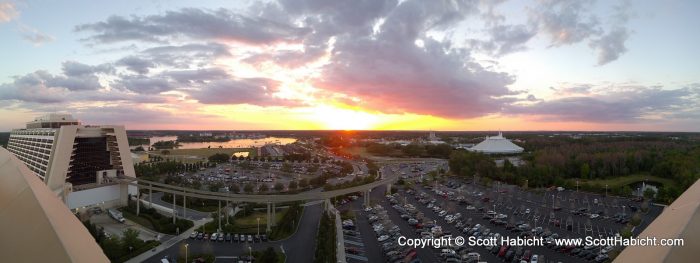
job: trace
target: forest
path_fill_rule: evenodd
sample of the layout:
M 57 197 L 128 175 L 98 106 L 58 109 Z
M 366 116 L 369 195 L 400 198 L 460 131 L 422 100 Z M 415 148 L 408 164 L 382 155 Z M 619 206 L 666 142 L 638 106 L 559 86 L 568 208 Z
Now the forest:
M 599 192 L 609 190 L 612 194 L 631 195 L 631 186 L 623 185 L 608 189 L 599 181 L 637 175 L 641 178 L 645 177 L 667 179 L 667 183 L 660 187 L 656 200 L 667 203 L 672 201 L 700 177 L 700 145 L 693 141 L 652 138 L 592 138 L 577 140 L 550 138 L 531 138 L 522 145 L 529 151 L 522 156 L 526 164 L 517 168 L 505 160 L 503 167 L 496 167 L 490 156 L 464 151 L 453 151 L 449 163 L 453 174 L 468 177 L 476 175 L 488 178 L 523 185 L 526 179 L 531 187 L 563 186 L 567 188 L 575 188 L 575 181 L 581 181 L 580 187 L 584 190 Z

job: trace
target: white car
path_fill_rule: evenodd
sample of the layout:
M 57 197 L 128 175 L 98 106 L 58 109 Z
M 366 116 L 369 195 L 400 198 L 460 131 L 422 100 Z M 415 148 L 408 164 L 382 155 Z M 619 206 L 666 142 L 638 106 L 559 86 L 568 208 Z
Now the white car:
M 599 217 L 599 215 L 597 214 L 591 214 L 590 217 L 590 219 L 594 219 Z
M 212 233 L 211 237 L 210 235 L 210 240 L 216 241 L 217 239 L 218 233 Z
M 473 206 L 470 205 L 465 208 L 468 210 L 473 210 L 477 209 Z
M 538 261 L 538 255 L 532 255 L 530 263 L 537 263 Z
M 530 209 L 526 209 L 525 212 L 525 214 L 529 214 L 530 213 Z
M 190 237 L 191 239 L 195 239 L 197 237 L 198 233 L 199 232 L 195 231 L 191 233 Z
M 383 235 L 379 237 L 378 240 L 379 242 L 383 242 L 387 240 L 388 238 L 389 240 L 389 236 L 387 235 Z

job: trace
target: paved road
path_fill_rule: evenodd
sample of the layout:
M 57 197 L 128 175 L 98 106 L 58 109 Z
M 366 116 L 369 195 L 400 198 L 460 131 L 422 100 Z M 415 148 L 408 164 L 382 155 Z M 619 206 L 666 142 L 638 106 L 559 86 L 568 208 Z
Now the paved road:
M 306 206 L 302 215 L 301 222 L 297 231 L 293 236 L 285 240 L 271 242 L 250 244 L 244 243 L 213 242 L 187 239 L 179 242 L 171 247 L 147 259 L 143 262 L 158 262 L 167 255 L 172 259 L 177 258 L 181 252 L 184 254 L 184 244 L 188 243 L 188 254 L 189 256 L 204 252 L 213 254 L 220 258 L 216 262 L 224 262 L 233 261 L 230 257 L 247 255 L 249 252 L 248 246 L 255 250 L 263 250 L 268 247 L 272 247 L 279 251 L 283 248 L 287 256 L 287 262 L 291 263 L 300 262 L 312 262 L 315 249 L 315 238 L 317 234 L 322 209 L 321 204 L 318 204 Z

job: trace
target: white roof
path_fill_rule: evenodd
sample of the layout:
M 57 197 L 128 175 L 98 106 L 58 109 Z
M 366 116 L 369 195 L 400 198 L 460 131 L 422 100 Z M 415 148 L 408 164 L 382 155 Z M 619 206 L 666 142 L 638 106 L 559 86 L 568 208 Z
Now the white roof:
M 509 140 L 502 136 L 501 132 L 496 136 L 486 137 L 486 139 L 480 143 L 468 149 L 471 151 L 480 152 L 489 154 L 508 153 L 520 153 L 525 149 L 513 143 Z

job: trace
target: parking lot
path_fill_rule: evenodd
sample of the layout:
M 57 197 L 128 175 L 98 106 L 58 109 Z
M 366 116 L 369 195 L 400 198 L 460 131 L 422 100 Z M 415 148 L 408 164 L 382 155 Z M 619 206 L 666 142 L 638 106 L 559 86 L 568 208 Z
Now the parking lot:
M 618 235 L 634 213 L 640 210 L 643 205 L 639 200 L 589 193 L 572 189 L 553 188 L 545 189 L 530 189 L 496 182 L 488 186 L 468 180 L 451 179 L 442 184 L 431 183 L 424 186 L 419 182 L 431 171 L 446 167 L 439 163 L 416 162 L 405 164 L 393 164 L 388 167 L 393 172 L 399 173 L 405 181 L 415 181 L 413 190 L 404 191 L 399 187 L 397 193 L 385 197 L 383 188 L 377 188 L 372 193 L 372 209 L 365 209 L 359 201 L 353 201 L 348 206 L 356 212 L 355 229 L 345 234 L 353 241 L 345 245 L 353 256 L 347 257 L 350 262 L 411 262 L 406 259 L 424 262 L 534 262 L 609 262 L 608 253 L 621 247 L 556 246 L 553 241 L 562 238 L 611 237 Z M 493 237 L 542 237 L 546 244 L 540 246 L 472 246 L 412 249 L 396 245 L 399 235 L 409 238 L 466 237 L 471 236 L 481 240 Z M 639 233 L 662 212 L 662 207 L 648 204 L 649 210 L 642 214 L 641 223 L 632 233 Z

